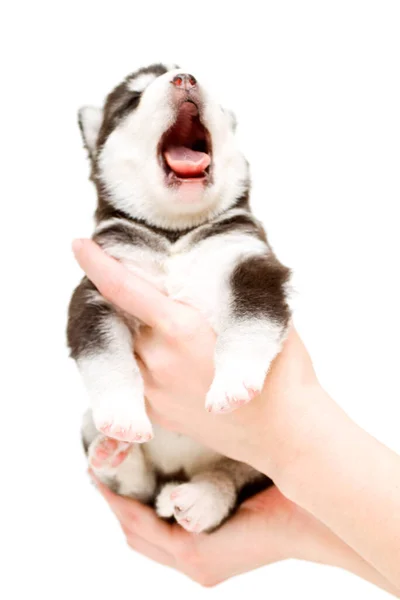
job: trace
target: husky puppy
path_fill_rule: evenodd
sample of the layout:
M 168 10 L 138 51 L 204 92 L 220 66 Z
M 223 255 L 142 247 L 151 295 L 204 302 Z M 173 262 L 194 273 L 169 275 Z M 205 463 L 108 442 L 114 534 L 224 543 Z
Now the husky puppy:
M 119 260 L 130 270 L 153 282 L 172 298 L 185 301 L 201 311 L 217 334 L 214 379 L 205 400 L 206 408 L 212 413 L 224 413 L 246 403 L 261 390 L 269 365 L 280 349 L 287 331 L 290 314 L 287 299 L 288 269 L 278 262 L 268 242 L 262 226 L 251 213 L 249 206 L 250 182 L 248 164 L 235 143 L 235 121 L 233 115 L 220 106 L 195 76 L 178 68 L 159 64 L 141 69 L 130 75 L 108 95 L 103 108 L 85 107 L 79 111 L 79 122 L 92 167 L 91 177 L 97 189 L 98 198 L 93 239 L 109 254 Z M 68 343 L 89 394 L 90 408 L 84 419 L 82 434 L 91 467 L 100 479 L 120 494 L 154 504 L 161 517 L 173 517 L 190 532 L 211 531 L 231 513 L 244 487 L 264 477 L 247 465 L 228 459 L 184 436 L 152 426 L 146 414 L 143 382 L 134 354 L 135 334 L 141 324 L 106 301 L 88 279 L 84 278 L 74 292 L 69 308 Z

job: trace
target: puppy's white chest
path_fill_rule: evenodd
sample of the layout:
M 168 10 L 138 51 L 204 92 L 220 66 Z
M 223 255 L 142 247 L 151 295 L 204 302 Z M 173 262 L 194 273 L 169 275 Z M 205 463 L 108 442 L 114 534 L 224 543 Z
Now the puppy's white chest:
M 149 281 L 161 289 L 172 298 L 189 304 L 202 312 L 212 325 L 216 325 L 221 307 L 226 306 L 225 297 L 228 291 L 228 275 L 230 268 L 230 263 L 234 262 L 234 252 L 230 249 L 208 241 L 199 247 L 181 247 L 177 245 L 171 247 L 170 252 L 160 255 L 150 251 L 144 252 L 135 248 L 127 249 L 113 249 L 113 255 L 121 260 L 128 269 Z
M 171 298 L 190 304 L 203 312 L 211 321 L 220 300 L 219 285 L 220 278 L 217 273 L 211 271 L 207 255 L 200 258 L 195 251 L 172 254 L 165 262 L 164 271 L 164 286 L 167 293 Z

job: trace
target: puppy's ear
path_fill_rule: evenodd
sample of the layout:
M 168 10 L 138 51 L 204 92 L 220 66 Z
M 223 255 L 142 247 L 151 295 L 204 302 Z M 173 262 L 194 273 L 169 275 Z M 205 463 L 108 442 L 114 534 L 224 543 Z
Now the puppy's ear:
M 84 106 L 78 112 L 78 121 L 85 147 L 88 151 L 90 158 L 93 159 L 95 154 L 97 141 L 103 117 L 103 112 L 100 108 L 89 106 Z

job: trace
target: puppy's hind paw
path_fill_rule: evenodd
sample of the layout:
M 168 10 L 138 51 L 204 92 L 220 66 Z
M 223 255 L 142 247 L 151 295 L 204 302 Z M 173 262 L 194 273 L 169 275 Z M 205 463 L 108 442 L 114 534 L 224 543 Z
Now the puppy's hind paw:
M 114 439 L 99 434 L 90 445 L 88 454 L 89 464 L 90 467 L 94 472 L 99 471 L 111 471 L 119 466 L 126 458 L 132 446 L 126 442 L 120 442 Z

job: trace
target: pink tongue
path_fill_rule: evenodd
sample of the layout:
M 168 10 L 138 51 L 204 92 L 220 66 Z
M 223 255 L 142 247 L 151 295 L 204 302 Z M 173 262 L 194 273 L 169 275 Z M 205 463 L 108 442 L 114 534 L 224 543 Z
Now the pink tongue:
M 178 175 L 183 176 L 200 175 L 209 165 L 211 161 L 210 156 L 203 152 L 191 150 L 191 149 L 184 146 L 170 146 L 164 153 L 165 159 L 170 168 Z

